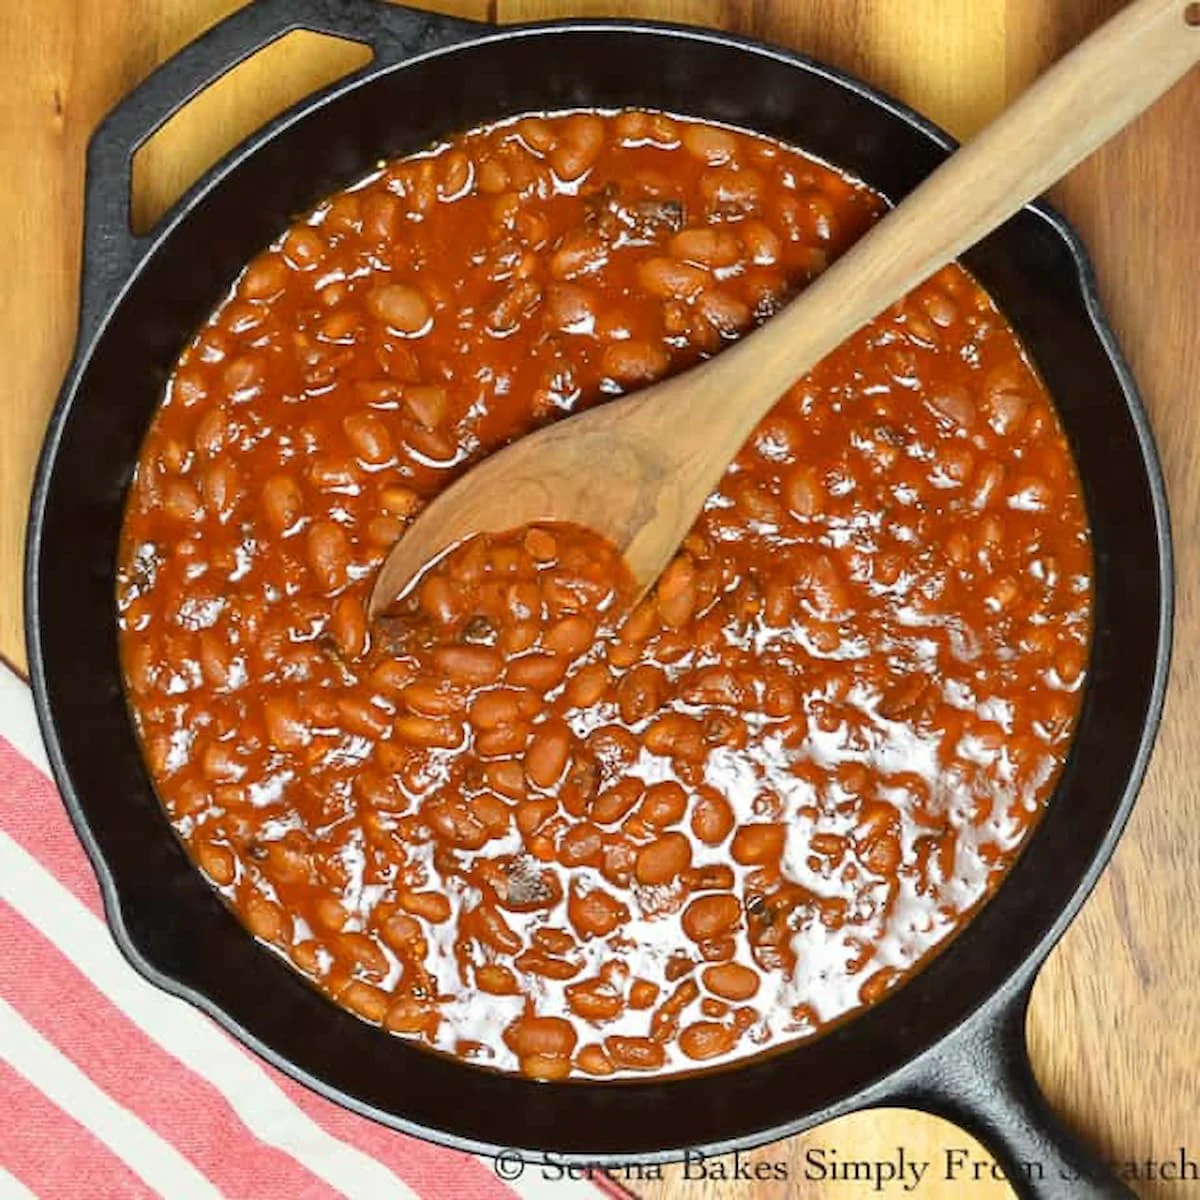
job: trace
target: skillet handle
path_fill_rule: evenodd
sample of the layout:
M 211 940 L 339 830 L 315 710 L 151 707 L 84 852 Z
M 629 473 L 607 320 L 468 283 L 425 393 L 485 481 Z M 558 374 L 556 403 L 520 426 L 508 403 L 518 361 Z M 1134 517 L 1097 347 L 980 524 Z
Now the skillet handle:
M 488 27 L 481 24 L 373 0 L 253 0 L 197 38 L 152 73 L 101 121 L 88 144 L 85 195 L 85 233 L 78 341 L 80 348 L 90 341 L 111 302 L 154 241 L 156 230 L 138 237 L 131 229 L 130 195 L 133 153 L 169 118 L 228 71 L 288 33 L 301 29 L 340 37 L 366 44 L 374 53 L 374 67 L 391 65 L 475 37 Z
M 1028 1200 L 1136 1200 L 1136 1196 L 1050 1109 L 1034 1077 L 1026 1043 L 1025 1022 L 1032 986 L 1032 978 L 980 1011 L 929 1054 L 897 1098 L 900 1103 L 947 1119 L 978 1138 L 993 1155 L 1018 1197 Z M 969 1186 L 970 1170 L 964 1161 L 959 1177 Z M 943 1164 L 948 1178 L 951 1163 Z

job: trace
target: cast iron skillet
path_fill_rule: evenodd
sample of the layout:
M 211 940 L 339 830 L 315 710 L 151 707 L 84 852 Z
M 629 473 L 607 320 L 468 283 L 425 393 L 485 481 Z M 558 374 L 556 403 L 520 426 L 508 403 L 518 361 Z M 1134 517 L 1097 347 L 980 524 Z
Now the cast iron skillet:
M 649 106 L 728 122 L 790 141 L 856 174 L 895 199 L 905 194 L 949 152 L 951 140 L 913 112 L 855 80 L 796 55 L 720 34 L 641 23 L 566 22 L 501 31 L 363 0 L 260 0 L 213 29 L 154 74 L 103 121 L 89 146 L 82 301 L 77 353 L 55 410 L 37 476 L 29 528 L 26 583 L 28 649 L 38 710 L 56 777 L 101 882 L 109 921 L 123 953 L 146 978 L 204 1010 L 270 1061 L 325 1095 L 389 1125 L 456 1147 L 491 1153 L 504 1146 L 586 1162 L 649 1161 L 760 1144 L 867 1105 L 909 1105 L 947 1116 L 982 1139 L 1027 1197 L 1129 1196 L 1048 1111 L 1031 1074 L 1022 1025 L 1034 976 L 1109 859 L 1144 772 L 1161 706 L 1169 654 L 1171 587 L 1169 529 L 1162 481 L 1144 410 L 1095 298 L 1089 266 L 1073 231 L 1048 207 L 1026 208 L 966 259 L 1023 336 L 1056 399 L 1080 466 L 1095 541 L 1097 634 L 1076 742 L 1049 810 L 998 893 L 946 952 L 881 1004 L 812 1042 L 714 1073 L 616 1083 L 540 1084 L 460 1064 L 388 1036 L 335 1007 L 245 932 L 184 855 L 153 795 L 123 698 L 114 619 L 114 567 L 123 501 L 141 440 L 176 354 L 246 261 L 295 215 L 387 156 L 412 151 L 449 132 L 520 111 L 584 106 Z M 137 146 L 193 94 L 263 45 L 298 27 L 347 36 L 373 47 L 374 63 L 274 120 L 204 176 L 146 238 L 129 228 L 130 157 Z

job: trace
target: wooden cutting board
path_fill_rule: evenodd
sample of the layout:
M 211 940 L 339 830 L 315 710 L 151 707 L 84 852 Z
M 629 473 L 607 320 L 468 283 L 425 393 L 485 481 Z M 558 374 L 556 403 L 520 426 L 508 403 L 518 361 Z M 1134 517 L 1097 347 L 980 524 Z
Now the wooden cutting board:
M 1165 461 L 1178 554 L 1178 611 L 1172 688 L 1148 782 L 1113 864 L 1044 972 L 1035 992 L 1030 1031 L 1039 1077 L 1057 1109 L 1108 1156 L 1139 1164 L 1138 1194 L 1147 1197 L 1200 1196 L 1200 1184 L 1145 1178 L 1200 1151 L 1200 945 L 1193 935 L 1200 903 L 1200 741 L 1192 730 L 1200 699 L 1200 156 L 1200 72 L 1194 72 L 1169 97 L 1065 182 L 1054 197 L 1082 232 L 1094 258 L 1102 295 L 1148 402 Z M 0 654 L 23 666 L 19 583 L 27 492 L 40 439 L 73 341 L 78 273 L 83 154 L 98 117 L 162 60 L 240 2 L 237 0 L 6 0 L 0 35 L 0 378 Z M 427 6 L 503 22 L 572 15 L 634 15 L 723 27 L 802 50 L 890 90 L 962 138 L 976 129 L 1049 62 L 1119 6 L 1117 0 L 862 0 L 444 0 Z M 922 1115 L 889 1109 L 850 1117 L 746 1156 L 630 1184 L 654 1200 L 827 1200 L 914 1194 L 929 1200 L 990 1200 L 1013 1193 L 992 1175 L 982 1148 L 951 1125 Z M 244 67 L 188 109 L 139 158 L 134 202 L 139 221 L 149 221 L 213 159 L 270 114 L 361 61 L 361 49 L 299 33 Z M 932 1164 L 916 1192 L 832 1175 L 854 1160 L 895 1162 L 901 1147 L 907 1160 Z M 962 1148 L 981 1165 L 947 1180 L 947 1153 Z

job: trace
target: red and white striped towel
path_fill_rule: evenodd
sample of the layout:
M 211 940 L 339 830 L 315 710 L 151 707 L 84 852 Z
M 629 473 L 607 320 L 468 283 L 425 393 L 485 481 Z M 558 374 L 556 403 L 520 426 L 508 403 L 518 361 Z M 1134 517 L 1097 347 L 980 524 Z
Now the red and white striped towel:
M 146 982 L 123 960 L 105 926 L 98 886 L 49 773 L 29 690 L 23 681 L 0 663 L 0 1037 L 0 1198 L 37 1196 L 45 1200 L 124 1200 L 158 1195 L 171 1200 L 315 1200 L 343 1196 L 366 1200 L 593 1200 L 601 1194 L 628 1195 L 611 1180 L 550 1179 L 532 1168 L 512 1184 L 499 1179 L 486 1159 L 424 1143 L 350 1113 L 289 1079 L 237 1043 L 204 1014 Z

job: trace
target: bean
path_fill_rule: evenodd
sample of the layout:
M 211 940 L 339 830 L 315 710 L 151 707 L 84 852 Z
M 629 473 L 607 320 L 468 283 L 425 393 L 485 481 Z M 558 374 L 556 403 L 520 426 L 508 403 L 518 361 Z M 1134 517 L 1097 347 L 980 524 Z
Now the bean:
M 648 115 L 649 123 L 649 132 L 651 140 L 660 146 L 678 145 L 680 136 L 680 128 L 677 122 L 661 113 L 652 113 Z
M 775 265 L 779 260 L 782 252 L 782 244 L 778 235 L 766 224 L 761 221 L 752 219 L 740 222 L 737 227 L 737 231 L 747 255 L 754 264 L 765 266 Z
M 648 824 L 661 828 L 675 824 L 682 819 L 687 807 L 687 795 L 683 788 L 675 781 L 663 781 L 652 785 L 646 790 L 644 798 L 638 812 L 639 817 Z
M 645 719 L 659 709 L 666 697 L 667 683 L 665 674 L 660 668 L 647 664 L 641 664 L 626 674 L 617 687 L 617 701 L 622 720 L 628 725 L 634 725 Z
M 562 777 L 570 757 L 571 747 L 571 733 L 565 723 L 553 722 L 545 725 L 536 733 L 526 752 L 525 759 L 525 774 L 530 783 L 543 789 L 553 788 Z
M 381 506 L 385 511 L 398 517 L 406 519 L 414 515 L 420 507 L 422 502 L 420 497 L 413 489 L 400 485 L 389 485 L 381 490 L 379 500 Z
M 517 805 L 516 814 L 517 825 L 521 833 L 527 838 L 535 832 L 558 812 L 557 800 L 547 798 L 539 798 L 521 802 Z
M 446 154 L 441 163 L 441 179 L 437 186 L 438 195 L 444 200 L 456 199 L 469 189 L 473 173 L 473 164 L 465 152 L 455 149 Z
M 584 939 L 596 936 L 606 936 L 630 919 L 629 909 L 609 893 L 597 888 L 585 891 L 573 887 L 568 900 L 568 915 L 572 925 Z
M 275 748 L 281 750 L 295 750 L 307 745 L 311 738 L 311 731 L 307 722 L 302 716 L 294 700 L 289 696 L 276 694 L 268 697 L 264 703 L 262 712 L 268 739 Z
M 735 881 L 732 869 L 724 863 L 717 863 L 691 869 L 684 874 L 684 881 L 692 891 L 708 890 L 717 890 L 726 891 L 732 889 Z
M 558 137 L 553 128 L 547 121 L 532 116 L 519 121 L 515 127 L 518 134 L 528 147 L 536 153 L 543 154 L 553 149 L 558 142 Z
M 479 732 L 475 739 L 475 747 L 477 755 L 482 758 L 504 757 L 523 753 L 531 735 L 531 730 L 526 722 L 511 726 L 503 726 Z
M 579 232 L 565 236 L 550 260 L 549 267 L 550 275 L 557 280 L 571 279 L 598 271 L 607 260 L 608 248 L 605 242 L 597 235 Z
M 503 670 L 503 660 L 497 651 L 482 646 L 460 645 L 437 648 L 432 654 L 432 665 L 452 683 L 461 686 L 483 686 L 497 681 Z
M 438 719 L 414 715 L 406 715 L 397 718 L 393 726 L 394 734 L 401 740 L 421 747 L 432 748 L 454 749 L 461 745 L 463 733 L 461 722 L 448 719 Z
M 713 993 L 727 1000 L 734 1001 L 748 1000 L 756 994 L 760 986 L 758 973 L 748 966 L 732 962 L 727 962 L 706 967 L 701 975 L 704 985 Z
M 523 769 L 520 763 L 510 761 L 487 763 L 484 767 L 484 777 L 488 785 L 502 795 L 512 799 L 521 799 L 526 793 L 526 788 Z
M 485 943 L 501 953 L 514 954 L 520 950 L 522 945 L 521 939 L 509 926 L 497 909 L 488 904 L 482 904 L 473 912 L 480 939 Z
M 445 423 L 449 414 L 449 397 L 445 388 L 431 385 L 407 385 L 404 390 L 403 399 L 405 410 L 423 430 L 436 430 Z
M 636 110 L 629 110 L 617 114 L 613 119 L 613 130 L 615 138 L 625 141 L 640 141 L 648 137 L 649 125 L 649 114 Z
M 241 293 L 249 299 L 258 300 L 270 299 L 280 294 L 285 288 L 288 276 L 286 264 L 278 254 L 271 252 L 257 256 L 247 267 L 242 277 L 240 289 Z
M 575 659 L 592 645 L 595 629 L 593 621 L 586 616 L 575 614 L 563 618 L 553 624 L 546 632 L 542 640 L 544 647 L 551 652 L 569 659 Z
M 400 284 L 389 284 L 373 288 L 366 296 L 366 308 L 371 315 L 384 322 L 398 333 L 412 335 L 422 332 L 432 320 L 431 308 L 424 294 L 416 287 Z
M 418 589 L 418 600 L 423 611 L 443 626 L 451 623 L 462 611 L 463 601 L 459 589 L 450 581 L 440 574 L 431 574 L 424 579 Z
M 708 756 L 708 748 L 701 723 L 693 718 L 679 713 L 670 713 L 652 722 L 643 735 L 643 745 L 652 754 L 681 759 L 686 762 L 702 763 Z
M 362 479 L 361 470 L 352 459 L 329 456 L 319 456 L 310 461 L 307 468 L 307 474 L 312 483 L 320 489 L 328 491 L 341 491 L 356 494 Z
M 380 925 L 379 934 L 382 940 L 397 953 L 403 955 L 415 954 L 419 957 L 423 955 L 427 946 L 420 923 L 414 918 L 403 913 L 393 913 Z
M 682 144 L 689 153 L 710 165 L 715 166 L 728 162 L 735 157 L 737 149 L 737 136 L 730 131 L 715 126 L 699 123 L 690 123 L 683 127 L 681 138 Z
M 321 927 L 331 932 L 341 932 L 350 917 L 339 901 L 329 895 L 324 895 L 317 900 L 314 909 L 314 916 Z
M 642 849 L 638 854 L 635 867 L 635 875 L 639 883 L 647 885 L 660 885 L 672 882 L 690 866 L 692 855 L 690 842 L 683 833 L 671 832 L 662 835 L 654 842 Z
M 717 332 L 726 337 L 733 337 L 748 328 L 753 320 L 753 313 L 749 305 L 731 292 L 724 289 L 714 289 L 704 293 L 696 300 L 696 310 Z
M 502 162 L 495 158 L 490 158 L 480 163 L 478 171 L 478 179 L 477 183 L 479 191 L 486 195 L 496 195 L 505 191 L 508 187 L 510 182 L 507 170 Z
M 378 982 L 386 977 L 391 967 L 387 957 L 371 938 L 361 933 L 351 932 L 342 934 L 337 941 L 337 949 L 342 955 L 351 959 L 360 973 L 367 978 Z M 383 1014 L 381 1010 L 377 1019 L 382 1019 Z
M 336 711 L 346 731 L 368 738 L 375 739 L 382 737 L 390 727 L 387 713 L 361 696 L 353 695 L 343 695 L 336 701 Z
M 213 686 L 220 689 L 229 688 L 231 681 L 232 655 L 229 649 L 217 634 L 210 630 L 205 630 L 200 633 L 198 648 L 198 657 L 205 680 Z
M 603 663 L 593 663 L 584 666 L 568 680 L 564 694 L 565 701 L 569 706 L 577 708 L 586 708 L 598 703 L 607 691 L 611 681 L 609 670 Z
M 568 1077 L 571 1070 L 570 1058 L 548 1055 L 531 1055 L 521 1058 L 519 1064 L 521 1073 L 529 1078 L 544 1081 L 558 1081 Z
M 163 506 L 168 515 L 179 521 L 200 522 L 204 516 L 204 510 L 198 493 L 192 485 L 182 480 L 173 479 L 167 482 L 163 490 Z
M 335 592 L 347 585 L 350 560 L 350 547 L 345 533 L 339 525 L 327 520 L 315 522 L 308 530 L 305 543 L 307 561 L 323 591 L 327 593 Z
M 507 967 L 497 964 L 483 964 L 475 968 L 475 981 L 480 991 L 490 994 L 503 995 L 520 995 L 520 987 L 514 972 Z
M 970 429 L 975 422 L 976 406 L 965 388 L 957 385 L 943 385 L 930 394 L 927 402 L 933 410 L 951 424 L 964 429 Z
M 640 779 L 629 777 L 620 780 L 612 787 L 601 793 L 596 799 L 592 807 L 592 818 L 602 824 L 611 824 L 621 820 L 631 811 L 643 794 L 644 785 Z
M 528 654 L 511 662 L 507 669 L 507 682 L 516 687 L 527 688 L 544 693 L 556 687 L 562 680 L 565 674 L 567 665 L 566 660 L 555 654 Z
M 509 832 L 512 822 L 512 807 L 498 796 L 486 792 L 472 798 L 468 803 L 468 808 L 472 816 L 484 826 L 492 837 L 503 837 Z
M 204 472 L 201 480 L 206 506 L 209 512 L 221 522 L 226 522 L 233 513 L 242 495 L 243 491 L 237 471 L 229 462 L 216 462 Z
M 324 259 L 328 249 L 326 241 L 311 227 L 301 226 L 291 230 L 285 238 L 282 245 L 282 252 L 289 265 L 298 271 L 311 271 Z
M 602 979 L 593 979 L 570 985 L 564 991 L 568 1004 L 574 1014 L 586 1020 L 600 1022 L 614 1019 L 620 1015 L 624 1007 L 624 1002 L 619 992 L 609 983 Z
M 885 834 L 869 839 L 860 854 L 861 861 L 874 873 L 883 876 L 890 876 L 896 871 L 901 862 L 902 852 L 899 840 L 895 835 Z
M 786 841 L 786 828 L 781 824 L 748 824 L 740 826 L 733 838 L 730 849 L 731 855 L 735 861 L 744 865 L 761 865 L 777 861 L 781 855 Z
M 595 1043 L 591 1043 L 580 1048 L 575 1061 L 577 1067 L 587 1074 L 595 1076 L 604 1076 L 611 1075 L 615 1069 L 613 1064 L 603 1047 Z
M 568 118 L 561 125 L 561 141 L 548 154 L 549 161 L 556 175 L 566 181 L 576 180 L 591 169 L 603 148 L 606 130 L 604 118 L 590 114 L 580 114 Z
M 540 302 L 542 294 L 541 288 L 533 280 L 525 279 L 517 282 L 507 289 L 496 303 L 491 307 L 487 320 L 489 329 L 496 335 L 506 335 L 516 330 L 520 325 L 524 318 L 531 314 Z
M 990 425 L 998 434 L 1007 435 L 1018 428 L 1030 407 L 1030 399 L 1016 390 L 989 393 L 985 401 L 985 410 Z
M 420 678 L 409 683 L 401 689 L 401 699 L 410 711 L 423 716 L 439 717 L 456 715 L 462 710 L 464 703 L 463 696 L 445 681 Z
M 741 245 L 736 234 L 730 230 L 706 226 L 684 230 L 674 235 L 667 246 L 675 258 L 688 261 L 707 268 L 728 268 L 737 263 L 741 256 Z
M 734 928 L 741 919 L 741 905 L 734 896 L 726 894 L 715 894 L 696 898 L 689 903 L 682 916 L 683 931 L 694 941 L 701 942 L 716 938 Z
M 388 461 L 395 455 L 391 437 L 385 424 L 378 416 L 368 412 L 358 412 L 347 415 L 343 420 L 342 426 L 359 459 L 369 465 L 379 465 Z
M 494 729 L 503 726 L 516 724 L 524 716 L 521 702 L 523 697 L 528 695 L 517 690 L 501 688 L 481 693 L 472 701 L 468 715 L 471 724 L 478 730 Z
M 646 293 L 661 299 L 693 299 L 710 283 L 710 273 L 701 267 L 664 256 L 658 256 L 646 260 L 637 266 L 637 280 Z
M 429 827 L 433 832 L 453 845 L 465 850 L 478 850 L 489 840 L 490 834 L 486 826 L 475 817 L 460 799 L 447 799 L 427 803 L 423 809 L 423 815 Z
M 665 1051 L 662 1045 L 648 1037 L 611 1036 L 604 1040 L 604 1048 L 615 1067 L 619 1069 L 652 1071 L 661 1068 L 665 1062 Z
M 737 1041 L 737 1031 L 712 1021 L 698 1021 L 684 1028 L 679 1036 L 679 1047 L 684 1054 L 695 1060 L 703 1060 L 719 1056 L 728 1052 Z
M 839 862 L 844 855 L 848 847 L 847 839 L 839 835 L 828 833 L 817 833 L 810 838 L 809 845 L 813 853 L 822 855 Z
M 946 293 L 938 290 L 926 290 L 920 297 L 919 302 L 925 313 L 934 324 L 943 329 L 948 328 L 954 324 L 959 315 L 958 307 Z
M 197 424 L 194 440 L 197 451 L 206 457 L 215 458 L 223 449 L 230 430 L 230 425 L 226 412 L 220 405 L 208 409 Z
M 241 914 L 248 930 L 256 937 L 266 942 L 278 942 L 283 940 L 290 927 L 291 921 L 278 904 L 256 893 L 250 893 L 241 904 Z
M 232 883 L 236 875 L 237 867 L 236 859 L 228 847 L 209 841 L 195 841 L 192 846 L 200 869 L 217 885 L 223 887 Z
M 621 639 L 631 643 L 641 643 L 649 639 L 659 627 L 659 614 L 656 605 L 643 601 L 632 612 L 621 630 Z
M 523 1016 L 505 1031 L 505 1039 L 519 1056 L 542 1055 L 568 1058 L 574 1050 L 577 1040 L 577 1035 L 572 1025 L 565 1018 L 553 1017 Z
M 401 907 L 408 912 L 421 917 L 433 924 L 440 924 L 449 919 L 452 910 L 449 898 L 438 892 L 420 892 L 402 891 L 398 897 Z
M 896 975 L 895 969 L 890 967 L 884 967 L 871 975 L 862 985 L 859 990 L 859 1001 L 865 1005 L 873 1004 L 881 999 L 895 981 Z
M 542 319 L 547 328 L 555 331 L 584 334 L 592 332 L 598 306 L 598 299 L 592 291 L 576 284 L 561 282 L 552 284 L 545 290 Z
M 705 171 L 700 178 L 700 189 L 706 203 L 707 211 L 714 215 L 731 216 L 753 213 L 758 210 L 765 181 L 760 173 L 752 169 L 736 170 L 729 166 L 720 166 Z
M 361 598 L 348 593 L 338 597 L 333 606 L 329 629 L 343 657 L 348 660 L 358 659 L 366 647 L 367 629 L 366 613 Z
M 582 822 L 568 830 L 563 836 L 559 844 L 559 860 L 565 867 L 575 867 L 585 865 L 597 866 L 600 862 L 603 848 L 602 836 L 598 828 L 590 822 Z
M 603 374 L 622 384 L 629 385 L 651 382 L 664 374 L 670 363 L 668 352 L 659 344 L 637 339 L 631 339 L 606 346 L 601 359 L 601 367 Z
M 680 628 L 690 620 L 695 609 L 697 600 L 695 567 L 688 555 L 681 555 L 673 559 L 659 579 L 656 595 L 656 602 L 663 624 L 670 628 Z
M 397 197 L 389 193 L 381 194 L 369 194 L 363 199 L 359 211 L 348 209 L 341 214 L 342 223 L 349 226 L 349 231 L 358 232 L 360 226 L 363 239 L 377 246 L 390 245 L 395 239 L 400 219 L 400 205 Z
M 420 1033 L 428 1038 L 433 1036 L 440 1022 L 439 1014 L 430 1007 L 431 1001 L 410 996 L 404 996 L 395 1000 L 388 1010 L 383 1023 L 385 1029 L 391 1032 L 410 1034 Z
M 724 841 L 734 827 L 734 814 L 728 801 L 719 793 L 710 787 L 705 786 L 698 789 L 691 820 L 691 830 L 699 840 L 709 845 L 717 845 Z

